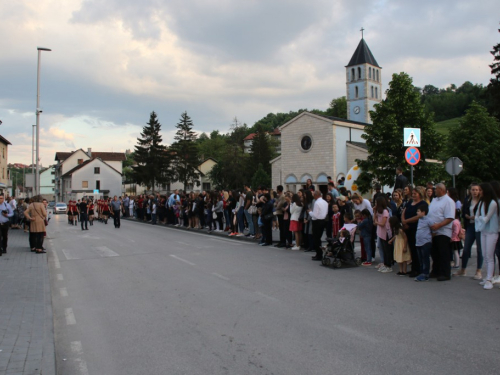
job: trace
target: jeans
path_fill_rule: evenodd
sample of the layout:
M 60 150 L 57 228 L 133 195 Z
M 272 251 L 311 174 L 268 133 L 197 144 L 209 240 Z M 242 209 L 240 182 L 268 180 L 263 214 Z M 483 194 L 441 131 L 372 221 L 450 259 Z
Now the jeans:
M 385 267 L 389 267 L 388 268 L 392 267 L 393 261 L 393 246 L 389 245 L 388 241 L 383 239 L 379 237 L 379 239 L 381 243 L 383 251 L 384 263 Z
M 240 207 L 237 212 L 237 223 L 239 228 L 239 232 L 242 233 L 244 232 L 244 212 L 244 208 L 242 207 Z
M 80 215 L 81 228 L 83 231 L 84 227 L 84 223 L 85 225 L 85 229 L 88 229 L 88 218 L 87 213 L 81 212 Z
M 468 261 L 471 256 L 472 245 L 476 242 L 477 252 L 477 269 L 480 270 L 483 264 L 483 257 L 481 247 L 481 236 L 480 232 L 475 232 L 475 224 L 468 224 L 466 230 L 466 234 L 464 243 L 464 247 L 462 257 L 462 270 L 467 268 Z
M 364 248 L 366 255 L 366 260 L 367 262 L 371 262 L 372 260 L 372 250 L 371 245 L 372 241 L 371 237 L 363 237 Z
M 225 227 L 227 228 L 230 227 L 231 220 L 230 209 L 228 208 L 227 207 L 224 211 Z M 226 228 L 221 228 L 221 229 L 225 229 Z
M 249 229 L 249 234 L 251 235 L 255 235 L 255 231 L 253 221 L 252 214 L 249 213 L 248 210 L 244 210 L 244 214 L 248 223 Z
M 486 280 L 491 281 L 493 277 L 495 265 L 495 261 L 494 259 L 496 246 L 498 238 L 498 232 L 494 233 L 487 233 L 481 232 L 481 246 L 483 257 L 486 261 L 487 273 Z
M 430 256 L 432 248 L 432 242 L 428 242 L 430 243 L 427 243 L 422 246 L 416 246 L 416 248 L 421 267 L 421 274 L 423 274 L 428 277 L 429 276 L 430 264 Z
M 380 237 L 377 236 L 376 239 L 376 245 L 379 250 L 380 258 L 380 262 L 383 263 L 384 263 L 384 251 L 382 245 L 382 243 Z
M 155 225 L 156 225 L 157 221 L 157 214 L 153 213 L 152 216 L 152 224 Z

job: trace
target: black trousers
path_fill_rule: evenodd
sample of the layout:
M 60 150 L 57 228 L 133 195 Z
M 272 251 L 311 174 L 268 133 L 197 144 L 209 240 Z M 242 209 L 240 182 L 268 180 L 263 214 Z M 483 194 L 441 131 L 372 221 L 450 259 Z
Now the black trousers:
M 0 251 L 6 252 L 8 243 L 8 232 L 10 224 L 9 222 L 5 222 L 7 223 L 0 224 L 0 233 L 1 239 L 0 243 L 1 245 L 1 249 Z
M 114 216 L 113 214 L 114 218 L 114 223 L 115 227 L 119 228 L 120 226 L 120 211 L 118 210 L 113 210 Z
M 431 257 L 433 261 L 431 273 L 439 277 L 440 276 L 450 277 L 451 273 L 450 254 L 450 237 L 443 235 L 438 235 L 433 237 L 432 244 Z
M 392 267 L 394 260 L 394 254 L 393 246 L 388 243 L 388 240 L 381 239 L 382 248 L 384 255 L 384 266 L 390 268 L 388 267 Z
M 263 235 L 265 239 L 265 243 L 271 245 L 272 243 L 272 220 L 263 220 L 265 219 L 262 220 L 263 224 L 263 228 L 262 226 L 263 231 Z
M 43 244 L 44 232 L 30 232 L 29 235 L 30 248 L 32 249 L 41 250 L 43 246 Z
M 323 257 L 323 253 L 321 249 L 321 237 L 322 237 L 325 226 L 325 220 L 312 220 L 312 226 L 313 244 L 313 248 L 316 252 L 316 257 L 322 258 Z
M 88 217 L 87 213 L 82 213 L 84 212 L 80 213 L 80 217 L 81 227 L 82 231 L 84 228 L 84 223 L 85 225 L 85 229 L 88 229 Z
M 280 234 L 280 237 L 279 244 L 284 245 L 282 246 L 286 245 L 286 231 L 285 224 L 284 215 L 275 215 L 277 216 Z

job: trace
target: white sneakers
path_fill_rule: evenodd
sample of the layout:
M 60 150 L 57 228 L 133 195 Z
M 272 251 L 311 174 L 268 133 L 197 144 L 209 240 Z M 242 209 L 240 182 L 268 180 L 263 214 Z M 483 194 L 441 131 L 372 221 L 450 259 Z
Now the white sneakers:
M 495 276 L 497 277 L 493 277 L 492 282 L 492 284 L 500 284 L 500 276 Z
M 300 246 L 295 246 L 290 249 L 296 251 L 299 250 L 300 250 Z
M 492 282 L 487 280 L 484 284 L 483 288 L 486 290 L 488 290 L 493 289 L 493 285 Z
M 392 268 L 390 267 L 385 267 L 384 265 L 384 269 L 381 271 L 380 272 L 384 273 L 388 273 L 393 272 Z

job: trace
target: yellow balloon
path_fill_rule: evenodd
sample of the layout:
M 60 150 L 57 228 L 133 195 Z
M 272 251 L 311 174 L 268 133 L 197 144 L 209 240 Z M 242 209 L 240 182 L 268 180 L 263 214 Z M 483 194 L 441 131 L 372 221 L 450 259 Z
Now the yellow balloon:
M 351 181 L 352 176 L 350 173 L 347 177 L 348 182 L 350 179 Z
M 353 167 L 353 170 L 358 170 L 359 168 L 357 165 Z
M 356 184 L 353 184 L 351 188 L 352 191 L 357 191 L 357 189 L 358 189 Z

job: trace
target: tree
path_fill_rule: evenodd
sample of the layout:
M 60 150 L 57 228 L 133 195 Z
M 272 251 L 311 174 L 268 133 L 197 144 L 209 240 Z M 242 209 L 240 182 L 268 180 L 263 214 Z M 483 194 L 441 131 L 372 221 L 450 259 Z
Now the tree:
M 347 119 L 347 101 L 345 96 L 343 96 L 338 98 L 334 99 L 330 102 L 330 107 L 325 111 L 326 115 L 340 118 L 345 119 Z
M 269 174 L 271 173 L 271 166 L 269 162 L 271 160 L 276 156 L 275 145 L 270 136 L 264 129 L 262 125 L 258 125 L 252 143 L 250 150 L 250 156 L 248 169 L 251 173 L 250 176 L 254 176 L 253 175 L 257 169 L 259 164 L 263 165 L 264 171 Z
M 160 134 L 161 125 L 158 121 L 156 113 L 153 111 L 150 115 L 150 120 L 144 128 L 141 134 L 141 138 L 137 138 L 138 143 L 135 147 L 135 160 L 137 165 L 133 166 L 133 177 L 135 181 L 155 190 L 155 186 L 159 184 L 163 185 L 169 182 L 171 177 L 169 153 L 167 151 L 166 146 L 162 145 L 162 137 Z
M 193 183 L 198 179 L 200 174 L 198 170 L 199 161 L 197 152 L 196 139 L 197 138 L 196 134 L 193 130 L 193 123 L 186 111 L 181 114 L 181 118 L 179 122 L 176 126 L 177 130 L 176 134 L 174 138 L 176 142 L 172 144 L 171 149 L 174 154 L 174 160 L 173 167 L 175 174 L 177 180 L 183 183 L 185 191 L 188 184 Z
M 132 153 L 126 154 L 126 159 L 123 163 L 123 167 L 122 172 L 125 177 L 125 183 L 130 183 L 134 181 L 134 171 L 132 167 L 136 162 L 135 161 L 135 152 L 130 152 Z
M 489 115 L 486 108 L 474 102 L 467 111 L 465 116 L 461 119 L 459 127 L 455 131 L 450 134 L 448 142 L 448 155 L 451 157 L 458 157 L 462 160 L 464 168 L 462 172 L 456 177 L 459 186 L 465 187 L 474 181 L 479 182 L 496 180 L 500 174 L 500 168 L 497 161 L 500 160 L 500 122 L 494 117 Z
M 442 142 L 435 130 L 432 115 L 426 112 L 420 101 L 420 94 L 414 90 L 411 77 L 405 73 L 393 74 L 386 95 L 386 99 L 379 104 L 375 105 L 375 111 L 369 111 L 374 124 L 365 126 L 365 133 L 362 137 L 366 142 L 369 154 L 367 160 L 355 160 L 362 171 L 357 180 L 360 190 L 364 192 L 369 191 L 375 181 L 384 185 L 393 186 L 395 181 L 395 168 L 406 164 L 404 155 L 403 138 L 404 128 L 421 128 L 422 143 L 419 149 L 423 160 L 414 169 L 414 180 L 421 185 L 430 180 L 435 180 L 442 174 L 443 168 L 441 164 L 429 163 L 424 160 L 437 158 Z
M 208 176 L 214 185 L 215 188 L 220 190 L 225 189 L 242 189 L 243 185 L 248 182 L 251 176 L 248 172 L 247 167 L 249 155 L 244 153 L 242 148 L 236 144 L 228 143 L 228 144 L 221 158 L 208 174 Z
M 271 185 L 271 178 L 269 174 L 267 174 L 262 165 L 262 164 L 259 163 L 258 167 L 255 173 L 252 178 L 251 185 L 254 190 L 256 190 L 259 186 L 263 186 L 270 187 Z
M 221 160 L 222 156 L 227 145 L 227 136 L 220 134 L 218 130 L 210 132 L 210 138 L 205 135 L 206 138 L 202 141 L 197 143 L 198 154 L 200 161 L 206 160 L 208 158 L 212 158 L 217 161 Z
M 494 62 L 490 66 L 491 70 L 491 74 L 496 77 L 490 79 L 490 83 L 488 84 L 487 89 L 486 95 L 488 108 L 490 113 L 498 119 L 500 120 L 500 42 L 494 46 L 492 51 L 490 51 L 494 58 Z M 500 32 L 500 28 L 498 31 Z

